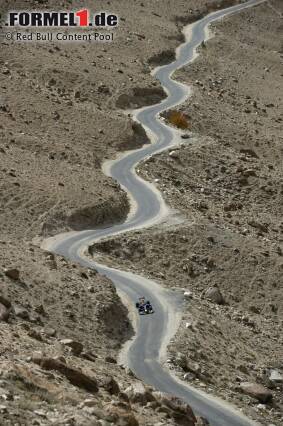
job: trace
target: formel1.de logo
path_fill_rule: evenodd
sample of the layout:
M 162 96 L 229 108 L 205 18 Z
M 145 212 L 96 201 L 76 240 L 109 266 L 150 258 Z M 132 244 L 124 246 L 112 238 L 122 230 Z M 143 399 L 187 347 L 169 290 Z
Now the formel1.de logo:
M 105 12 L 102 12 L 91 14 L 87 8 L 79 11 L 71 12 L 62 11 L 60 12 L 34 11 L 12 11 L 8 13 L 6 26 L 13 27 L 99 27 L 97 28 L 116 27 L 118 24 L 118 15 Z

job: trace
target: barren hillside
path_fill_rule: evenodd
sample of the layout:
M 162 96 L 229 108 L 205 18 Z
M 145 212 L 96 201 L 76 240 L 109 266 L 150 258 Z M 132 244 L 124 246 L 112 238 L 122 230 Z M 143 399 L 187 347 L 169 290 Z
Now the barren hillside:
M 167 0 L 149 1 L 109 0 L 106 8 L 119 14 L 120 20 L 113 43 L 23 43 L 1 40 L 0 67 L 0 180 L 1 280 L 0 303 L 0 407 L 1 425 L 40 425 L 59 424 L 119 426 L 198 424 L 189 407 L 143 386 L 129 370 L 117 365 L 117 357 L 122 344 L 133 335 L 132 325 L 112 283 L 103 276 L 41 250 L 38 244 L 43 238 L 67 230 L 81 230 L 124 220 L 129 210 L 129 201 L 120 187 L 100 171 L 103 161 L 126 149 L 134 149 L 148 142 L 145 132 L 129 118 L 126 110 L 160 101 L 165 95 L 150 73 L 152 67 L 172 60 L 176 46 L 183 40 L 181 27 L 213 10 L 238 2 L 228 1 Z M 143 166 L 141 172 L 146 179 L 155 181 L 169 204 L 186 217 L 181 226 L 144 231 L 98 246 L 104 256 L 111 253 L 109 261 L 153 277 L 165 286 L 183 287 L 192 291 L 193 301 L 184 305 L 184 317 L 175 341 L 170 347 L 170 368 L 196 385 L 233 401 L 255 418 L 278 425 L 282 420 L 282 384 L 269 381 L 270 368 L 282 373 L 282 316 L 282 176 L 282 97 L 282 47 L 279 37 L 282 32 L 282 3 L 275 0 L 216 25 L 216 37 L 201 49 L 198 61 L 174 76 L 194 86 L 193 98 L 180 107 L 188 117 L 196 142 L 184 141 L 184 146 L 174 156 L 164 153 Z M 8 10 L 44 9 L 77 10 L 83 6 L 80 1 L 3 1 L 0 6 L 2 20 Z M 258 406 L 258 402 L 240 392 L 238 382 L 245 380 L 257 380 L 272 389 L 274 405 Z M 205 290 L 213 284 L 218 284 L 226 304 L 218 306 L 203 297 Z M 105 9 L 104 1 L 85 1 L 83 5 L 93 11 Z

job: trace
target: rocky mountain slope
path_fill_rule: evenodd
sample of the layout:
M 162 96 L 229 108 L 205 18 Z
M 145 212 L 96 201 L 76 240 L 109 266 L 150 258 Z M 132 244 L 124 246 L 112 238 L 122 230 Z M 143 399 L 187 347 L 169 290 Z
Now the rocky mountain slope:
M 151 66 L 172 59 L 174 50 L 182 39 L 180 30 L 184 23 L 194 20 L 211 10 L 233 2 L 223 1 L 167 1 L 153 3 L 148 0 L 134 2 L 111 0 L 107 6 L 121 17 L 120 24 L 115 34 L 115 42 L 106 44 L 54 43 L 25 43 L 9 42 L 1 38 L 0 69 L 1 98 L 0 103 L 0 178 L 1 280 L 0 303 L 1 336 L 0 369 L 0 405 L 1 425 L 47 425 L 52 424 L 103 425 L 116 424 L 122 426 L 148 425 L 205 424 L 201 420 L 197 422 L 189 407 L 170 397 L 159 394 L 143 386 L 127 369 L 117 366 L 117 357 L 121 346 L 133 333 L 127 314 L 111 283 L 104 277 L 40 250 L 38 246 L 42 238 L 64 230 L 77 230 L 124 220 L 129 210 L 128 200 L 122 190 L 101 172 L 101 163 L 122 150 L 136 148 L 147 142 L 146 134 L 121 110 L 156 102 L 165 95 L 150 73 Z M 80 1 L 12 1 L 2 0 L 0 7 L 2 21 L 8 10 L 52 9 L 69 10 L 82 8 Z M 83 4 L 94 12 L 106 7 L 103 1 L 88 1 Z
M 168 365 L 176 374 L 192 384 L 235 403 L 264 424 L 282 424 L 282 418 L 282 301 L 282 142 L 282 97 L 280 91 L 282 84 L 282 5 L 280 1 L 271 1 L 212 26 L 216 36 L 199 49 L 200 56 L 193 64 L 179 71 L 174 77 L 193 86 L 193 96 L 179 108 L 189 122 L 191 132 L 184 133 L 182 146 L 152 158 L 140 167 L 140 174 L 157 185 L 170 206 L 179 211 L 180 225 L 162 226 L 96 244 L 93 249 L 95 256 L 107 255 L 109 263 L 118 264 L 159 281 L 164 286 L 179 288 L 187 291 L 182 324 L 169 350 Z

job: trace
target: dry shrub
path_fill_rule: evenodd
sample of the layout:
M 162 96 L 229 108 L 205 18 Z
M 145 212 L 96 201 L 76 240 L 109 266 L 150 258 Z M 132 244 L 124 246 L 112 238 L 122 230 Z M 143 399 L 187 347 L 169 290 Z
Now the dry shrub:
M 188 129 L 190 126 L 188 121 L 184 113 L 176 110 L 173 110 L 169 112 L 168 116 L 168 120 L 170 123 L 171 124 L 179 128 L 184 129 Z

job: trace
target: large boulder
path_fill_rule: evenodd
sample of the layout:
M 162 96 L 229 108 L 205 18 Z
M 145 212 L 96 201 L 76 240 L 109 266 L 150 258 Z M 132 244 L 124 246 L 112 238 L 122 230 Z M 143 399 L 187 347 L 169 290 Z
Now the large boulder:
M 194 426 L 197 420 L 190 406 L 186 403 L 177 397 L 161 392 L 154 392 L 153 395 L 158 402 L 160 403 L 170 416 L 174 418 L 175 422 L 183 426 Z
M 214 287 L 210 287 L 205 291 L 204 296 L 205 298 L 214 303 L 218 304 L 222 304 L 224 303 L 224 299 L 218 287 L 216 286 L 212 286 Z
M 265 403 L 269 402 L 272 398 L 272 393 L 271 391 L 260 384 L 248 382 L 242 382 L 240 385 L 242 392 L 254 398 L 263 403 Z
M 91 377 L 81 371 L 68 366 L 64 363 L 59 360 L 54 358 L 38 357 L 34 356 L 32 359 L 33 362 L 37 364 L 42 368 L 46 370 L 52 370 L 56 371 L 66 377 L 73 385 L 84 389 L 90 392 L 98 392 L 98 387 L 97 380 L 93 377 Z

